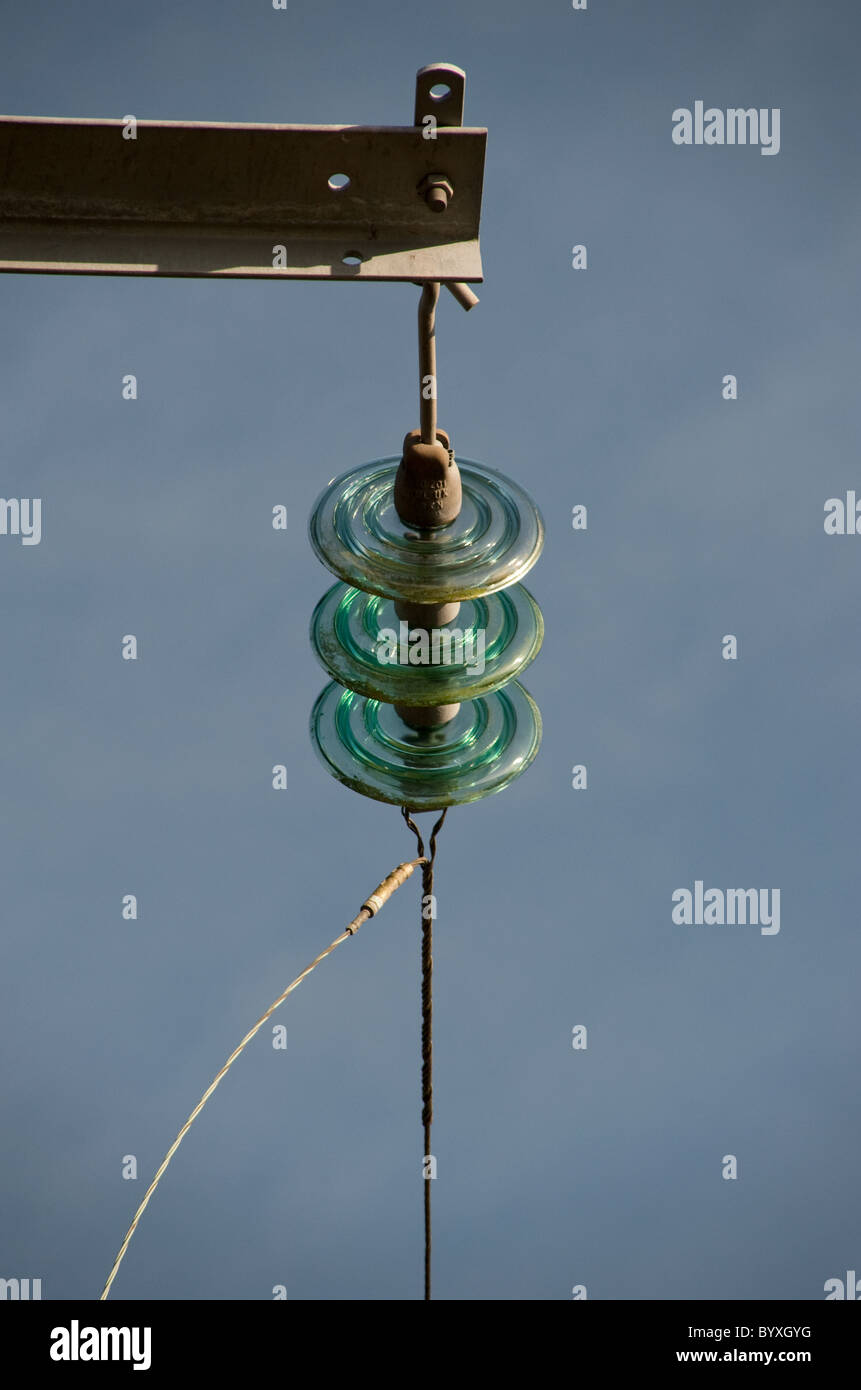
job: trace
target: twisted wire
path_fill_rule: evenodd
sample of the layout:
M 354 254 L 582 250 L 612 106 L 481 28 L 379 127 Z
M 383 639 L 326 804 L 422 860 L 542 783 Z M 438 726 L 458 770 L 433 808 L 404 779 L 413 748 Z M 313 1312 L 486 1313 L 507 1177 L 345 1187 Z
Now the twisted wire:
M 429 843 L 429 853 L 426 857 L 423 839 L 407 807 L 402 807 L 402 814 L 407 825 L 416 836 L 419 856 L 422 861 L 422 879 L 421 1006 L 422 1028 L 421 1046 L 422 1066 L 421 1074 L 422 1122 L 424 1137 L 424 1227 L 425 1245 L 424 1268 L 424 1301 L 431 1301 L 431 1257 L 432 1241 L 431 1218 L 431 1181 L 427 1169 L 431 1153 L 431 1130 L 433 1118 L 433 1078 L 432 1074 L 433 1054 L 432 1023 L 433 999 L 432 993 L 433 971 L 433 901 L 433 875 L 437 835 L 446 819 L 447 807 L 432 828 Z

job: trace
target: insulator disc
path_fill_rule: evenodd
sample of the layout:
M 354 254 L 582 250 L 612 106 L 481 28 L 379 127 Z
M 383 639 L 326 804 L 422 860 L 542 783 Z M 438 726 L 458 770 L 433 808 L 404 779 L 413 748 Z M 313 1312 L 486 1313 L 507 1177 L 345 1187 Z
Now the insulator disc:
M 449 724 L 417 732 L 401 720 L 393 705 L 362 697 L 333 682 L 319 696 L 311 715 L 312 743 L 325 766 L 339 780 L 361 794 L 374 799 L 419 810 L 433 810 L 474 801 L 503 789 L 526 769 L 539 749 L 542 723 L 537 705 L 519 683 L 514 680 L 504 689 L 464 703 Z
M 394 509 L 393 485 L 400 460 L 396 457 L 365 464 L 334 480 L 317 501 L 310 522 L 311 543 L 322 562 L 349 585 L 382 596 L 427 603 L 479 597 L 507 588 L 522 578 L 537 560 L 543 546 L 543 525 L 540 513 L 524 491 L 501 474 L 478 463 L 457 459 L 464 494 L 461 514 L 449 525 L 421 532 L 404 525 Z
M 339 583 L 331 588 L 316 607 L 311 624 L 311 641 L 316 654 L 328 673 L 342 685 L 365 696 L 387 702 L 417 705 L 444 704 L 469 700 L 497 689 L 522 672 L 538 653 L 543 637 L 543 620 L 537 604 L 522 584 L 483 598 L 462 600 L 458 615 L 442 627 L 421 631 L 398 618 L 393 600 L 372 595 Z

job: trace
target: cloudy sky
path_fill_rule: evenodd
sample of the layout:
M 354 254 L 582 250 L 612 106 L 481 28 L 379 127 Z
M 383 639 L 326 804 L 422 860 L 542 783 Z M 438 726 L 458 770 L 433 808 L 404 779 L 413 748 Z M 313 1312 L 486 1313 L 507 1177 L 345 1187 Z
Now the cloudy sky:
M 859 537 L 825 535 L 824 503 L 858 489 L 858 7 L 787 0 L 592 0 L 584 13 L 561 0 L 347 4 L 220 0 L 71 6 L 2 4 L 1 107 L 7 114 L 409 125 L 416 68 L 443 59 L 467 69 L 467 123 L 490 128 L 481 237 L 486 281 L 468 317 L 446 295 L 438 315 L 440 418 L 458 452 L 517 478 L 544 511 L 548 540 L 528 584 L 546 615 L 546 646 L 524 681 L 544 714 L 544 743 L 535 765 L 503 794 L 450 813 L 439 843 L 435 956 L 435 1297 L 454 1300 L 606 1299 L 822 1299 L 824 1281 L 861 1265 L 858 1201 L 858 912 Z M 308 647 L 308 618 L 330 581 L 306 539 L 309 509 L 331 476 L 395 451 L 417 417 L 414 286 L 3 277 L 1 495 L 43 499 L 42 543 L 0 535 L 2 971 L 0 975 L 0 1277 L 41 1277 L 44 1298 L 96 1298 L 145 1186 L 194 1102 L 247 1028 L 414 846 L 395 808 L 361 799 L 328 777 L 308 743 L 308 712 L 326 679 Z M 112 1295 L 119 1299 L 241 1299 L 398 1300 L 421 1297 L 418 889 L 411 884 L 284 1006 L 285 1052 L 266 1029 L 236 1065 L 180 1149 L 133 1242 Z M 781 110 L 781 150 L 674 145 L 672 112 L 696 103 Z M 672 923 L 672 893 L 699 880 L 707 887 L 780 889 L 781 931 Z M 139 638 L 138 662 L 120 659 L 125 633 Z M 573 505 L 588 506 L 588 531 L 571 530 Z M 588 246 L 588 270 L 571 269 L 572 245 Z M 588 767 L 588 791 L 572 790 L 572 765 Z M 287 791 L 271 789 L 273 764 L 287 765 Z M 138 376 L 138 400 L 121 399 L 124 374 Z M 289 508 L 286 534 L 269 524 L 277 503 Z M 136 923 L 120 916 L 127 893 L 140 900 Z M 573 1026 L 588 1027 L 588 1049 L 572 1050 Z M 138 1159 L 138 1181 L 122 1179 L 124 1155 Z M 724 635 L 737 637 L 738 660 L 722 659 Z M 722 399 L 725 375 L 737 376 L 738 400 Z

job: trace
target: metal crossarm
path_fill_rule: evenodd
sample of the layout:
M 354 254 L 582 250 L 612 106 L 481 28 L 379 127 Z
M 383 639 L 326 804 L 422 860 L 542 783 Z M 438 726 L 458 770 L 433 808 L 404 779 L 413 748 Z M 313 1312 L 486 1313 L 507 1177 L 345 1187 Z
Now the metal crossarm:
M 482 281 L 479 232 L 486 129 L 462 128 L 463 73 L 452 65 L 436 64 L 419 71 L 413 127 L 279 125 L 136 121 L 132 139 L 126 121 L 0 116 L 0 271 L 38 273 L 471 282 Z M 434 99 L 432 88 L 446 85 L 448 94 Z

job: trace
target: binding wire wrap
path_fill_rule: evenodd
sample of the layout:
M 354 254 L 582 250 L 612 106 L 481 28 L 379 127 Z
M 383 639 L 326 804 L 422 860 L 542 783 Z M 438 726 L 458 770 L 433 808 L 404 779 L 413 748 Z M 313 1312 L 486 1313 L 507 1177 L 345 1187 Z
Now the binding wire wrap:
M 136 1212 L 119 1250 L 99 1300 L 105 1301 L 140 1220 L 172 1158 L 191 1126 L 234 1062 L 272 1014 L 313 970 L 343 942 L 355 934 L 365 921 L 374 916 L 420 864 L 424 868 L 426 863 L 421 850 L 418 859 L 400 864 L 387 876 L 365 900 L 360 911 L 343 932 L 296 977 L 258 1020 L 231 1054 L 191 1112 L 165 1156 Z
M 433 967 L 432 944 L 433 918 L 433 874 L 436 851 L 436 837 L 446 818 L 447 807 L 433 826 L 429 841 L 429 854 L 426 858 L 422 835 L 412 818 L 410 808 L 402 807 L 401 813 L 407 825 L 416 835 L 419 859 L 422 866 L 422 887 L 421 1004 L 422 1026 L 421 1048 L 422 1062 L 421 1084 L 422 1096 L 422 1123 L 424 1135 L 424 1221 L 425 1246 L 424 1269 L 424 1301 L 431 1301 L 431 1179 L 426 1169 L 431 1156 L 431 1129 L 433 1117 L 433 1095 L 432 1072 L 433 1053 L 432 1036 L 432 979 Z

